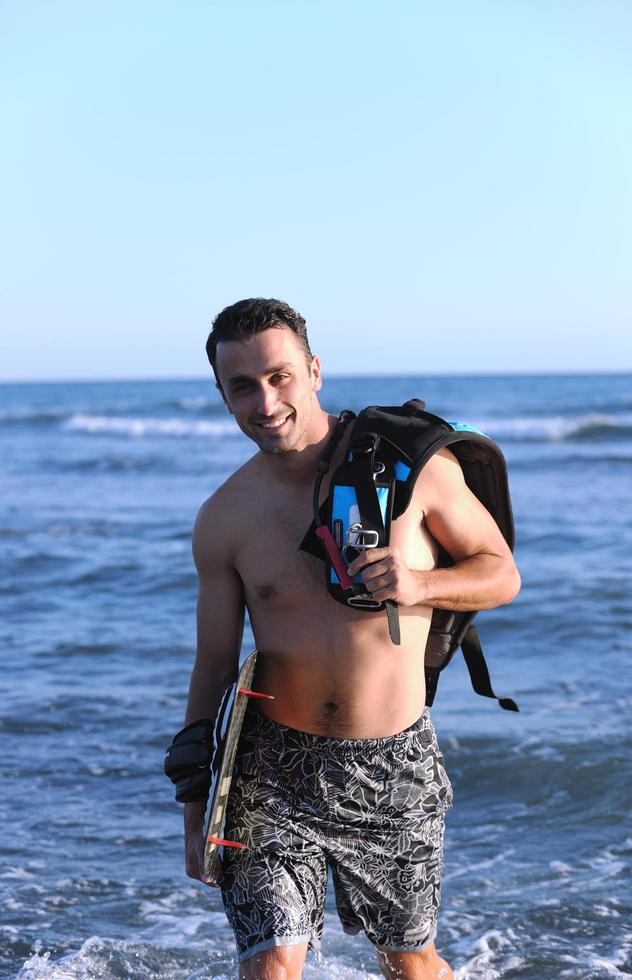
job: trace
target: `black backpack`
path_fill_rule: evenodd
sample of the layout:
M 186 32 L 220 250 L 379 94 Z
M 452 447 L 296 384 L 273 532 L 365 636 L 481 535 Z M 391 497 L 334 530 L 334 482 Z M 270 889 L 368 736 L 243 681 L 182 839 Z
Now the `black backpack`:
M 360 581 L 351 582 L 345 568 L 362 550 L 389 544 L 391 523 L 409 506 L 413 488 L 424 465 L 438 450 L 448 446 L 461 465 L 467 485 L 494 518 L 509 547 L 513 550 L 515 535 L 505 459 L 497 444 L 474 426 L 447 421 L 426 411 L 424 402 L 413 398 L 400 407 L 369 406 L 357 416 L 345 410 L 319 464 L 314 491 L 314 522 L 299 547 L 325 560 L 326 585 L 331 595 L 339 602 L 374 614 L 386 611 L 392 642 L 400 643 L 398 607 L 393 601 L 379 602 L 368 595 Z M 474 620 L 476 613 L 434 609 L 425 653 L 426 703 L 432 706 L 440 673 L 461 647 L 474 689 L 480 695 L 496 698 L 503 709 L 518 711 L 513 699 L 498 697 L 493 690 Z M 319 490 L 339 441 L 350 424 L 352 428 L 345 459 L 332 476 L 327 499 L 319 509 Z M 437 567 L 449 567 L 455 563 L 440 547 Z

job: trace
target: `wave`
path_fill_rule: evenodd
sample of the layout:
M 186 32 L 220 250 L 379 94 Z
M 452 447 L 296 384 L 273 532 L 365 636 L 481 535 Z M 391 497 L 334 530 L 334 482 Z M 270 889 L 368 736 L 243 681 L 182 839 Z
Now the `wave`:
M 600 467 L 603 472 L 608 472 L 612 468 L 630 468 L 632 464 L 632 452 L 623 452 L 619 453 L 604 451 L 594 450 L 589 454 L 572 453 L 564 456 L 564 468 L 575 467 L 583 472 L 587 466 L 594 467 Z M 535 452 L 520 458 L 511 458 L 511 472 L 522 471 L 558 471 L 560 464 L 559 455 L 550 453 L 546 456 L 538 456 Z M 573 440 L 568 441 L 573 444 Z
M 59 408 L 45 408 L 37 409 L 28 407 L 9 409 L 0 409 L 0 426 L 26 426 L 49 425 L 65 421 L 70 422 L 74 419 L 89 418 L 136 419 L 136 416 L 125 415 L 125 408 L 121 405 L 121 414 L 94 416 L 87 412 L 78 412 L 73 414 L 72 410 Z M 196 421 L 210 421 L 214 417 L 226 422 L 226 411 L 223 405 L 205 396 L 189 397 L 175 399 L 153 406 L 154 410 L 182 412 L 184 422 L 188 414 L 194 416 Z M 159 416 L 154 417 L 160 421 L 171 421 L 171 419 L 163 419 Z
M 234 421 L 219 412 L 224 410 L 205 395 L 181 398 L 171 402 L 169 407 L 183 413 L 165 416 L 101 414 L 86 412 L 67 413 L 60 409 L 17 409 L 0 411 L 0 425 L 16 426 L 61 424 L 65 429 L 94 434 L 109 433 L 138 438 L 155 436 L 228 438 L 239 435 Z M 503 442 L 599 442 L 629 440 L 632 436 L 632 412 L 609 413 L 590 411 L 572 416 L 558 415 L 543 416 L 533 415 L 466 419 L 491 437 Z
M 237 968 L 233 938 L 222 912 L 183 908 L 180 896 L 167 896 L 152 903 L 146 902 L 141 907 L 141 914 L 154 925 L 139 931 L 128 939 L 104 937 L 93 935 L 83 941 L 80 948 L 68 951 L 57 960 L 39 941 L 16 975 L 18 980 L 65 980 L 89 977 L 130 977 L 166 980 L 179 980 L 184 977 L 215 977 L 219 980 L 227 980 L 236 975 Z M 378 971 L 369 972 L 364 965 L 367 952 L 361 937 L 344 936 L 333 914 L 327 910 L 325 916 L 328 944 L 328 950 L 308 960 L 303 974 L 315 980 L 379 980 Z
M 177 418 L 139 417 L 120 417 L 104 415 L 92 415 L 80 413 L 73 415 L 65 421 L 64 428 L 93 434 L 108 433 L 119 434 L 137 438 L 148 436 L 188 437 L 197 436 L 220 438 L 236 436 L 238 432 L 234 422 L 228 419 L 220 420 L 199 419 L 195 420 Z
M 204 411 L 224 411 L 223 403 L 215 398 L 204 395 L 191 396 L 178 398 L 172 404 L 181 409 L 187 411 L 199 412 Z
M 111 454 L 113 455 L 99 455 L 92 458 L 69 462 L 53 460 L 47 463 L 47 467 L 62 472 L 75 473 L 108 472 L 112 473 L 139 472 L 168 470 L 173 473 L 174 464 L 173 460 L 167 456 L 162 457 L 154 456 L 136 457 Z
M 608 978 L 625 978 L 629 976 L 627 958 L 629 951 L 629 937 L 624 937 L 619 949 L 604 956 L 598 944 L 586 935 L 574 936 L 571 944 L 565 930 L 551 926 L 541 935 L 538 950 L 527 949 L 524 928 L 517 923 L 514 927 L 492 928 L 485 931 L 475 942 L 466 962 L 454 971 L 455 980 L 498 980 L 510 976 L 562 977 L 574 980 L 600 980 Z M 566 911 L 557 909 L 561 900 L 553 896 L 541 904 L 547 907 L 549 921 L 553 923 L 564 916 L 573 919 Z M 468 945 L 473 941 L 468 936 Z
M 50 424 L 58 422 L 65 417 L 66 413 L 60 409 L 35 409 L 25 408 L 23 409 L 6 409 L 0 410 L 0 425 L 41 425 Z
M 573 441 L 601 441 L 628 438 L 632 437 L 632 413 L 613 415 L 594 412 L 589 412 L 572 417 L 556 416 L 540 417 L 526 416 L 482 420 L 473 423 L 491 437 L 509 441 L 545 441 L 550 442 Z
M 206 415 L 225 414 L 226 409 L 220 397 L 212 394 L 197 394 L 199 395 L 178 396 L 156 401 L 150 406 L 155 410 L 175 410 L 196 415 Z

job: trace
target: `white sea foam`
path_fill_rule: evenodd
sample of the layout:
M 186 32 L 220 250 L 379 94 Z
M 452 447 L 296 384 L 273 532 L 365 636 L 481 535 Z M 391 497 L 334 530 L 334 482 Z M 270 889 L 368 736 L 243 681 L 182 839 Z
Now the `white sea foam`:
M 449 881 L 469 874 L 474 870 L 478 871 L 486 869 L 504 861 L 515 853 L 515 848 L 512 847 L 503 852 L 499 853 L 488 859 L 474 863 L 470 863 L 467 867 L 463 867 L 454 871 L 444 874 L 444 880 Z
M 381 974 L 377 972 L 370 972 L 365 969 L 347 965 L 336 956 L 308 959 L 304 967 L 303 976 L 304 980 L 381 980 Z
M 507 441 L 516 440 L 555 442 L 590 435 L 592 431 L 611 430 L 613 435 L 632 429 L 632 413 L 609 414 L 594 412 L 588 412 L 572 416 L 519 416 L 503 418 L 473 419 L 471 423 L 493 438 Z M 70 415 L 63 423 L 64 427 L 71 430 L 93 433 L 116 433 L 138 438 L 152 435 L 178 437 L 198 437 L 202 436 L 220 438 L 239 435 L 233 420 L 226 418 L 209 419 L 203 418 L 99 415 L 81 412 Z M 186 410 L 199 410 L 210 405 L 209 401 L 203 397 L 180 400 L 181 407 Z M 31 416 L 0 412 L 0 421 L 27 421 Z M 52 420 L 63 417 L 61 412 L 46 412 L 45 417 Z
M 618 430 L 632 427 L 632 413 L 609 414 L 594 412 L 590 412 L 571 416 L 533 416 L 481 419 L 471 423 L 493 438 L 556 441 L 561 441 L 584 434 L 588 435 L 591 430 L 606 429 Z
M 593 904 L 593 910 L 594 914 L 603 918 L 621 918 L 621 913 L 618 909 L 612 908 L 602 904 Z
M 558 860 L 554 860 L 549 862 L 549 866 L 553 872 L 564 875 L 572 872 L 572 867 L 564 862 Z
M 228 980 L 236 975 L 236 960 L 232 952 L 232 935 L 230 943 L 216 933 L 216 924 L 206 914 L 202 930 L 196 915 L 196 928 L 204 937 L 203 943 L 196 942 L 192 933 L 185 928 L 185 919 L 180 919 L 178 932 L 171 935 L 172 947 L 164 960 L 160 953 L 170 945 L 167 937 L 160 934 L 157 922 L 155 937 L 144 932 L 133 941 L 92 936 L 84 941 L 79 949 L 52 961 L 50 951 L 43 950 L 40 943 L 17 974 L 17 980 L 91 980 L 96 977 L 132 976 L 136 979 L 167 980 Z M 305 980 L 379 980 L 374 953 L 365 939 L 345 936 L 338 925 L 339 936 L 333 936 L 332 950 L 323 954 L 308 954 L 303 974 Z M 185 962 L 179 951 L 184 945 L 189 953 Z M 326 929 L 328 933 L 331 916 L 326 914 Z M 200 966 L 192 965 L 192 959 L 200 960 Z
M 138 438 L 157 435 L 173 437 L 210 436 L 216 438 L 222 438 L 239 435 L 234 422 L 230 420 L 193 420 L 176 418 L 105 416 L 82 414 L 74 414 L 63 423 L 66 429 L 96 434 L 103 433 L 113 433 Z
M 177 400 L 177 404 L 182 408 L 186 410 L 197 410 L 214 407 L 217 403 L 217 400 L 209 398 L 208 396 L 202 395 L 197 396 L 183 397 Z
M 554 976 L 568 980 L 598 980 L 611 977 L 623 978 L 630 975 L 628 970 L 631 935 L 624 936 L 623 944 L 610 955 L 604 955 L 603 944 L 596 940 L 603 948 L 598 951 L 588 936 L 579 931 L 569 947 L 570 934 L 563 936 L 540 934 L 536 945 L 529 947 L 521 956 L 516 950 L 525 950 L 525 936 L 522 929 L 490 930 L 482 934 L 475 942 L 469 957 L 454 970 L 456 980 L 498 980 L 520 970 L 520 976 Z
M 499 930 L 491 930 L 480 937 L 474 945 L 475 953 L 466 963 L 455 971 L 455 980 L 495 980 L 503 975 L 501 971 L 505 967 L 507 954 L 518 945 L 518 938 L 510 928 L 504 932 Z M 517 969 L 523 964 L 522 958 L 511 954 L 512 968 Z M 502 969 L 498 962 L 499 957 L 502 957 L 503 962 Z
M 6 871 L 0 874 L 0 878 L 27 879 L 32 879 L 34 875 L 21 866 L 9 866 Z
M 627 970 L 621 972 L 618 965 L 614 962 L 603 959 L 599 957 L 592 957 L 589 963 L 590 967 L 603 973 L 609 976 L 618 977 L 629 977 L 629 973 Z

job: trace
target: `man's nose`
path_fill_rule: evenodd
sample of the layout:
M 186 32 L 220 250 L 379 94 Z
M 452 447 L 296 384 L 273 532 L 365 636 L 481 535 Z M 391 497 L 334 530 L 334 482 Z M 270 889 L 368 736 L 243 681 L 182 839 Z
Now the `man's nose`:
M 268 418 L 274 416 L 277 400 L 277 394 L 274 388 L 264 385 L 260 387 L 259 398 L 258 411 L 260 415 Z

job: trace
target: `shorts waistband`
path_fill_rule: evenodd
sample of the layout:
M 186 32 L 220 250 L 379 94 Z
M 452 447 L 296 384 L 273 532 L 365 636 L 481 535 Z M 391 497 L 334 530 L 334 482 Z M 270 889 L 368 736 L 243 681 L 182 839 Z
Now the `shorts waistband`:
M 404 745 L 420 733 L 427 733 L 429 740 L 434 733 L 434 726 L 428 708 L 413 724 L 403 731 L 390 736 L 372 739 L 346 739 L 320 735 L 297 730 L 281 724 L 266 717 L 251 702 L 244 718 L 244 729 L 255 733 L 267 742 L 276 742 L 286 748 L 337 755 L 344 754 L 362 754 L 391 746 Z

